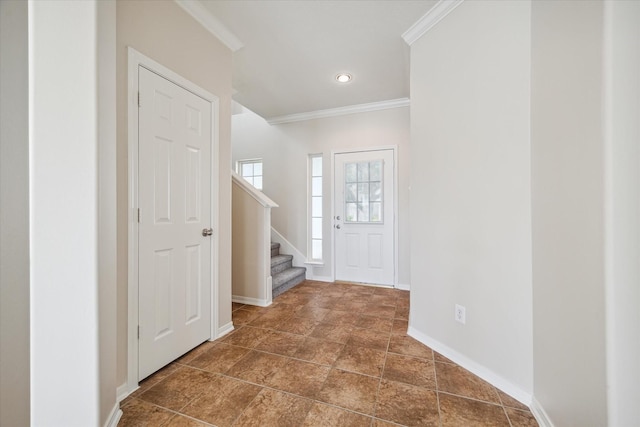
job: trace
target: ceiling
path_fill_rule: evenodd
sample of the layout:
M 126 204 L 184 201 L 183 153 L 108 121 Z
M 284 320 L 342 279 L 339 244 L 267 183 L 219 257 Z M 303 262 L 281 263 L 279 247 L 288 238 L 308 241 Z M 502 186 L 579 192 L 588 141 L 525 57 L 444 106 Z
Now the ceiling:
M 233 72 L 234 100 L 267 119 L 356 105 L 409 98 L 409 47 L 402 38 L 403 34 L 435 5 L 436 0 L 392 1 L 375 0 L 339 1 L 311 0 L 280 1 L 200 0 L 201 12 L 211 12 L 210 17 L 222 31 L 228 30 L 234 51 L 233 58 Z M 335 76 L 342 71 L 354 76 L 351 82 L 344 84 L 336 83 Z

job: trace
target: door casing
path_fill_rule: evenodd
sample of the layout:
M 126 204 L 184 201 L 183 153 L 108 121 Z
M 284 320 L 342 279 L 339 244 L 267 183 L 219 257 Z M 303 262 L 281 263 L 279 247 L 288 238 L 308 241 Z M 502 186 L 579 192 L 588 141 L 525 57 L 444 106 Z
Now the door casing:
M 212 266 L 211 283 L 211 340 L 218 338 L 218 309 L 217 304 L 219 300 L 219 202 L 219 98 L 198 86 L 176 73 L 128 46 L 128 76 L 127 99 L 128 121 L 128 270 L 127 382 L 125 390 L 119 389 L 118 396 L 126 396 L 138 387 L 138 292 L 139 288 L 138 277 L 138 128 L 138 67 L 141 66 L 148 69 L 179 86 L 197 95 L 211 103 L 211 121 L 213 130 L 211 136 L 211 227 L 214 231 L 211 241 Z
M 334 227 L 335 223 L 334 219 L 335 213 L 335 198 L 333 192 L 335 185 L 335 156 L 338 154 L 357 153 L 386 150 L 392 150 L 394 156 L 393 189 L 394 193 L 393 210 L 394 249 L 394 278 L 393 287 L 398 288 L 398 208 L 399 204 L 398 199 L 398 149 L 397 145 L 387 145 L 374 147 L 339 150 L 332 150 L 331 155 L 331 236 L 332 260 L 331 267 L 332 281 L 336 281 L 336 230 Z

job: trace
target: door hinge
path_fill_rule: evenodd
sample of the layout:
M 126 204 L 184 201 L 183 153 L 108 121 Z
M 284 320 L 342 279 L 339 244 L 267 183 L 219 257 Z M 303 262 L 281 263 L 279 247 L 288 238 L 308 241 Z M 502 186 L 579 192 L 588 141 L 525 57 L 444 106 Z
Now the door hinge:
M 137 95 L 137 99 L 138 107 L 141 107 L 141 101 L 140 92 L 138 92 Z
M 137 210 L 137 220 L 139 224 L 141 221 L 141 210 L 139 207 Z
M 140 336 L 140 327 L 138 324 L 137 331 L 137 337 L 139 340 Z

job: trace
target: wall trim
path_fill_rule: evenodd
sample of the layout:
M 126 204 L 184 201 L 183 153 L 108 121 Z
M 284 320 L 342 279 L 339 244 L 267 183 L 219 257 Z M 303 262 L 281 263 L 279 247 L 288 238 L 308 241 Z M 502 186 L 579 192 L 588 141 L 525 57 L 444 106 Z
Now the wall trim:
M 550 418 L 542 406 L 537 400 L 534 395 L 532 399 L 531 406 L 530 408 L 533 415 L 540 426 L 541 427 L 554 427 L 554 425 L 551 421 Z
M 232 302 L 263 307 L 271 306 L 271 302 L 266 299 L 260 299 L 248 297 L 233 295 L 232 298 Z
M 234 34 L 220 21 L 198 0 L 174 0 L 178 5 L 233 52 L 235 52 L 244 46 L 238 37 Z
M 334 282 L 332 277 L 328 276 L 317 276 L 312 273 L 307 272 L 308 276 L 307 280 L 310 280 L 319 282 L 323 282 L 332 283 Z M 314 265 L 310 266 L 313 267 L 313 266 Z
M 408 284 L 401 284 L 399 283 L 395 285 L 395 288 L 401 290 L 406 291 L 410 291 L 410 285 Z
M 464 355 L 442 343 L 420 332 L 410 325 L 408 329 L 408 335 L 412 337 L 456 363 L 494 386 L 523 404 L 529 407 L 532 401 L 532 395 L 486 367 L 476 362 Z
M 430 9 L 427 13 L 408 29 L 402 36 L 406 43 L 410 46 L 443 19 L 465 0 L 440 0 L 435 6 Z
M 301 121 L 325 118 L 333 117 L 351 114 L 376 111 L 381 110 L 396 108 L 406 107 L 410 105 L 410 101 L 407 97 L 398 99 L 376 102 L 348 106 L 302 113 L 279 116 L 266 119 L 267 123 L 271 125 L 282 124 Z
M 224 325 L 219 328 L 218 329 L 216 336 L 210 341 L 213 341 L 222 337 L 230 333 L 234 330 L 234 327 L 233 322 L 228 322 L 228 323 Z
M 140 387 L 136 384 L 132 389 L 129 384 L 126 382 L 117 387 L 116 392 L 116 398 L 117 402 L 121 402 Z
M 119 406 L 119 401 L 117 401 L 114 406 L 112 410 L 110 415 L 104 425 L 106 427 L 117 427 L 119 421 L 123 413 Z

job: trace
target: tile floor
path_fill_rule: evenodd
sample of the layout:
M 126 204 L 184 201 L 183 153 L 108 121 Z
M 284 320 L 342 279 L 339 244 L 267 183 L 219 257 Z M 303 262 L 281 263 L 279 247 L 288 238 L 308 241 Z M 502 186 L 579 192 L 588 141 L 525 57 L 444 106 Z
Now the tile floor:
M 214 342 L 206 342 L 142 382 L 139 389 L 121 403 L 123 414 L 119 426 L 361 426 L 379 427 L 396 426 L 538 426 L 528 408 L 424 345 L 406 335 L 410 293 L 397 290 L 337 283 L 333 284 L 308 281 L 274 299 L 272 306 L 263 308 L 233 303 L 234 332 Z

